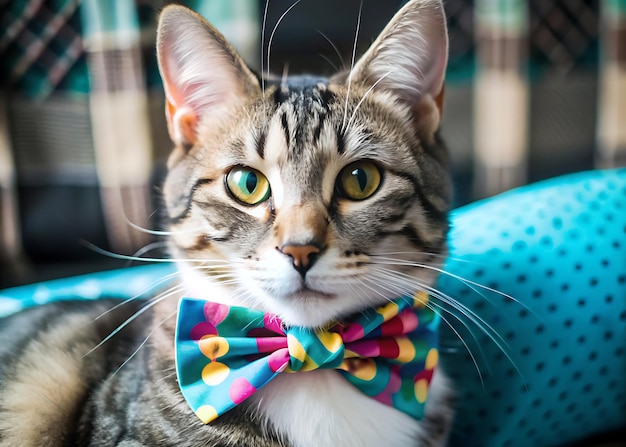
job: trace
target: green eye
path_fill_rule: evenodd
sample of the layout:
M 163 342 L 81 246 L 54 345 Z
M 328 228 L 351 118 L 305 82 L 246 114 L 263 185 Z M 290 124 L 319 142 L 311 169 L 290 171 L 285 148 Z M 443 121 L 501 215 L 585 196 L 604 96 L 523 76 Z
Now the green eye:
M 347 198 L 353 200 L 363 200 L 373 195 L 377 190 L 381 182 L 382 177 L 380 168 L 373 163 L 368 161 L 359 161 L 346 166 L 341 172 L 338 178 L 338 187 L 341 193 Z
M 227 174 L 225 180 L 226 188 L 234 198 L 243 203 L 249 205 L 256 205 L 268 199 L 270 195 L 270 186 L 266 177 L 258 171 L 254 169 L 246 167 L 235 167 Z

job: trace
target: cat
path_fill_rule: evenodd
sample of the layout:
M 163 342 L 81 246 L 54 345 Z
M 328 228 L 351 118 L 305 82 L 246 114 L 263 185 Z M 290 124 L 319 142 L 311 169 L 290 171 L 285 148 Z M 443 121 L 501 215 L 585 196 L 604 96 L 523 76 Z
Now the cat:
M 174 143 L 163 188 L 171 256 L 178 264 L 179 285 L 147 303 L 103 300 L 96 303 L 66 302 L 38 307 L 0 321 L 0 444 L 4 446 L 295 446 L 444 446 L 453 416 L 452 395 L 443 373 L 437 370 L 430 389 L 424 419 L 418 420 L 362 394 L 333 369 L 281 375 L 240 405 L 207 424 L 200 422 L 183 398 L 177 384 L 173 346 L 177 301 L 183 296 L 257 309 L 277 315 L 285 325 L 318 328 L 418 290 L 431 291 L 445 256 L 451 192 L 446 150 L 439 135 L 448 44 L 444 10 L 440 0 L 411 0 L 396 15 L 351 70 L 328 79 L 305 75 L 276 79 L 255 75 L 220 33 L 198 15 L 183 6 L 169 5 L 160 13 L 156 52 L 165 90 L 168 131 Z

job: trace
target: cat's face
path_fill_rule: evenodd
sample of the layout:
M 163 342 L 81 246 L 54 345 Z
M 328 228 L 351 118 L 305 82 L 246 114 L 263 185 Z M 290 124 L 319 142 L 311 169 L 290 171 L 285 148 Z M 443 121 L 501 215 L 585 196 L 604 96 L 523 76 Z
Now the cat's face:
M 396 16 L 350 73 L 328 80 L 306 77 L 258 81 L 219 33 L 200 18 L 182 7 L 168 7 L 162 14 L 159 29 L 159 60 L 167 95 L 167 114 L 170 133 L 177 146 L 171 157 L 164 192 L 172 236 L 172 249 L 194 290 L 204 290 L 221 295 L 202 298 L 262 309 L 279 315 L 287 324 L 318 326 L 397 297 L 431 287 L 444 257 L 450 191 L 444 149 L 437 139 L 447 47 L 445 23 L 440 2 L 430 1 L 411 2 Z

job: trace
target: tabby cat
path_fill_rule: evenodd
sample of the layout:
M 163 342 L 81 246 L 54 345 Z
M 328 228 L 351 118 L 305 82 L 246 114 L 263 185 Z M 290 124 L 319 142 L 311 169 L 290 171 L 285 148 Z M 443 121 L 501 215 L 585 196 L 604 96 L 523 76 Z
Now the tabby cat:
M 438 136 L 447 56 L 447 32 L 442 3 L 435 0 L 412 0 L 400 10 L 351 70 L 328 79 L 309 76 L 272 79 L 255 76 L 220 33 L 201 17 L 182 6 L 167 6 L 160 16 L 157 47 L 159 64 L 165 87 L 167 124 L 175 147 L 168 161 L 169 172 L 163 188 L 172 258 L 176 260 L 180 278 L 178 286 L 146 303 L 101 300 L 97 303 L 67 302 L 34 308 L 0 322 L 0 445 L 5 446 L 426 446 L 444 446 L 452 416 L 448 386 L 438 370 L 431 385 L 424 418 L 418 421 L 361 393 L 333 369 L 281 375 L 237 407 L 207 425 L 199 421 L 183 398 L 176 380 L 173 343 L 178 299 L 185 296 L 262 310 L 277 315 L 285 325 L 317 328 L 418 290 L 430 291 L 445 256 L 451 190 L 445 150 Z

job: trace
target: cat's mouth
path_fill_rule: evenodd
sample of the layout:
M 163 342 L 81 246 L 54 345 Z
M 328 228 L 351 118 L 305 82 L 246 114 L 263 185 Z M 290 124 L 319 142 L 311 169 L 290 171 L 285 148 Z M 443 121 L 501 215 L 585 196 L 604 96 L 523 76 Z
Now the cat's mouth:
M 289 298 L 299 300 L 323 299 L 325 300 L 332 299 L 336 297 L 336 295 L 328 293 L 313 289 L 305 285 L 298 290 L 291 294 Z

